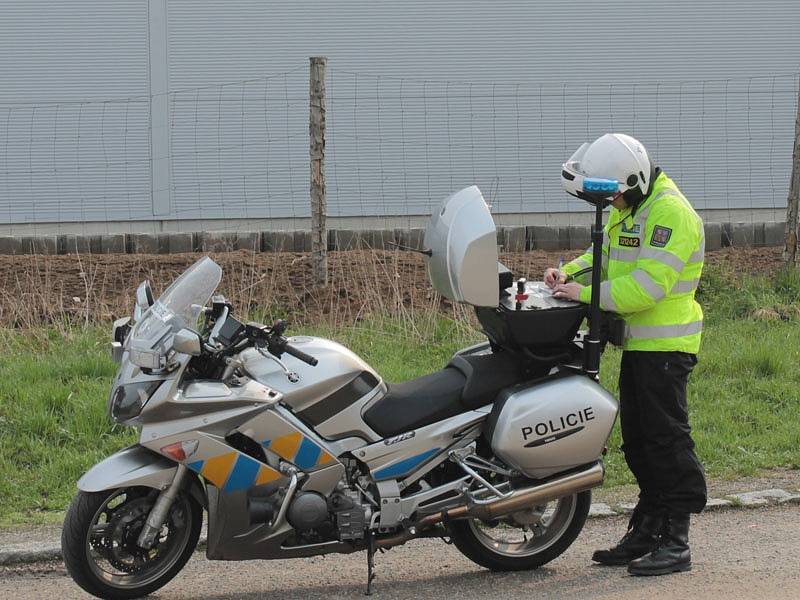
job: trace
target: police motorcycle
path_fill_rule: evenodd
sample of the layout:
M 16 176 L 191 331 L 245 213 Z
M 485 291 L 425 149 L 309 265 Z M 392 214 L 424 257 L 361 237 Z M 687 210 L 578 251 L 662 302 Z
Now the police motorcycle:
M 66 514 L 61 540 L 68 573 L 84 590 L 100 598 L 141 598 L 166 584 L 184 567 L 199 541 L 203 512 L 207 512 L 207 558 L 214 560 L 279 559 L 367 551 L 367 592 L 373 579 L 373 554 L 425 536 L 451 541 L 468 558 L 491 570 L 532 570 L 560 556 L 579 535 L 589 511 L 591 490 L 603 483 L 602 455 L 617 414 L 617 401 L 596 382 L 601 344 L 598 298 L 594 298 L 590 332 L 577 331 L 590 309 L 583 304 L 558 299 L 540 282 L 514 281 L 511 272 L 498 262 L 495 225 L 480 190 L 473 185 L 446 198 L 433 214 L 424 238 L 427 270 L 434 289 L 453 301 L 473 305 L 488 341 L 457 352 L 443 369 L 410 381 L 390 385 L 358 355 L 330 340 L 307 336 L 286 337 L 284 321 L 268 325 L 237 320 L 228 301 L 214 293 L 223 275 L 220 267 L 206 256 L 183 273 L 155 300 L 147 281 L 137 289 L 135 314 L 114 324 L 112 352 L 120 364 L 107 405 L 111 420 L 139 429 L 139 442 L 99 462 L 78 480 L 79 491 Z

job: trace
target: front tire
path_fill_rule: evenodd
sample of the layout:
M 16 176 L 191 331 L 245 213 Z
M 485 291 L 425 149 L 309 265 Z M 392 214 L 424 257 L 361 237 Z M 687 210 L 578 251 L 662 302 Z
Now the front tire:
M 185 492 L 178 493 L 153 548 L 147 551 L 135 544 L 143 524 L 158 495 L 158 491 L 146 488 L 134 487 L 100 492 L 79 492 L 67 511 L 62 532 L 62 553 L 67 570 L 75 582 L 87 592 L 97 597 L 114 600 L 125 600 L 142 597 L 164 586 L 183 568 L 197 545 L 202 523 L 202 507 Z
M 479 565 L 494 571 L 515 571 L 535 569 L 553 560 L 565 551 L 575 540 L 584 526 L 591 503 L 591 491 L 586 491 L 561 498 L 543 507 L 531 507 L 528 513 L 489 523 L 476 519 L 464 519 L 450 522 L 448 527 L 452 541 L 463 555 Z

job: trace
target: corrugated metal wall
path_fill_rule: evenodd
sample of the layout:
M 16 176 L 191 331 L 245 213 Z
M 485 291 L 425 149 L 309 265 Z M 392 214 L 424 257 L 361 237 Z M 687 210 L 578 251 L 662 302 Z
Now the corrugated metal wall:
M 0 3 L 0 223 L 115 220 L 152 218 L 150 198 L 147 30 L 147 7 L 139 0 L 109 2 L 28 0 Z M 104 102 L 108 98 L 127 99 L 115 102 Z
M 783 207 L 788 183 L 800 49 L 800 11 L 795 0 L 638 2 L 472 1 L 341 1 L 204 3 L 186 0 L 167 0 L 166 56 L 169 88 L 169 147 L 162 150 L 170 157 L 169 214 L 154 217 L 151 194 L 148 82 L 148 2 L 0 2 L 0 222 L 287 217 L 307 215 L 307 56 L 328 55 L 328 185 L 330 215 L 423 214 L 446 193 L 476 181 L 500 212 L 584 210 L 583 205 L 566 203 L 558 182 L 559 165 L 579 143 L 611 129 L 639 136 L 699 208 Z

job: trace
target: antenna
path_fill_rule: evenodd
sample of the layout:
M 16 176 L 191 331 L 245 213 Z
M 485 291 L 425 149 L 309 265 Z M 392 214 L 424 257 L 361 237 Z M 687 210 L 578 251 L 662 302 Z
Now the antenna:
M 402 250 L 419 253 L 427 256 L 431 257 L 433 253 L 432 250 L 428 249 L 423 250 L 407 246 L 394 242 L 385 242 L 390 245 Z

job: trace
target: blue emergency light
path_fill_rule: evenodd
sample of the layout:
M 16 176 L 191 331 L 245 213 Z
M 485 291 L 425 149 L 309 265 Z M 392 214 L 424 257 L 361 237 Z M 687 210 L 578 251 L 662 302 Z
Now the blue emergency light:
M 615 180 L 596 178 L 584 178 L 583 185 L 583 192 L 596 193 L 613 194 L 619 191 L 619 182 Z

